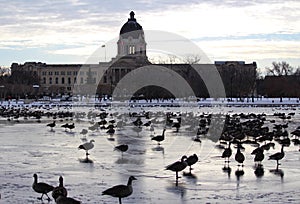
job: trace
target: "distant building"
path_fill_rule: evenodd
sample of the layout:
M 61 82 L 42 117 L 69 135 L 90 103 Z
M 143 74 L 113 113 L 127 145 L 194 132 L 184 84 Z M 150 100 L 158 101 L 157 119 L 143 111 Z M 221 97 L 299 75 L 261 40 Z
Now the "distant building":
M 84 86 L 92 85 L 97 87 L 97 94 L 111 94 L 113 89 L 117 84 L 126 74 L 139 67 L 152 64 L 148 60 L 146 52 L 147 42 L 146 44 L 144 33 L 142 26 L 138 23 L 134 17 L 134 12 L 130 12 L 130 17 L 126 23 L 122 26 L 117 44 L 117 56 L 109 62 L 99 62 L 99 64 L 49 64 L 38 62 L 27 62 L 23 64 L 12 63 L 11 68 L 12 76 L 18 73 L 25 73 L 30 74 L 33 78 L 33 84 L 40 88 L 30 91 L 42 95 L 72 94 L 74 90 L 74 84 L 78 84 Z M 256 63 L 247 64 L 242 61 L 216 61 L 214 65 L 217 67 L 225 86 L 227 96 L 243 96 L 255 94 Z M 190 85 L 197 96 L 209 97 L 207 90 L 203 81 L 189 64 L 154 64 L 166 67 L 180 74 Z M 100 73 L 103 67 L 110 67 L 104 73 Z M 213 66 L 204 64 L 200 66 L 207 67 Z M 18 93 L 22 95 L 26 93 Z
M 265 79 L 260 82 L 260 86 L 258 90 L 258 95 L 263 95 L 267 97 L 300 97 L 300 76 L 298 75 L 284 75 L 280 76 L 266 76 Z

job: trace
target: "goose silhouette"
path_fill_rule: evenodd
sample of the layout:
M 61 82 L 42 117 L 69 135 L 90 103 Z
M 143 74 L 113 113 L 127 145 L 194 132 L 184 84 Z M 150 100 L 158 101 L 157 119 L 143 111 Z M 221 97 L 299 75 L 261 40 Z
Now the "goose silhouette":
M 93 139 L 89 141 L 91 142 L 87 142 L 79 146 L 78 149 L 82 149 L 86 151 L 86 159 L 88 159 L 88 155 L 89 155 L 88 151 L 92 149 L 93 147 L 94 149 L 94 144 L 92 143 L 96 141 L 93 140 Z
M 159 135 L 151 138 L 151 140 L 157 141 L 159 146 L 161 141 L 162 142 L 165 138 L 165 133 L 166 129 L 163 129 L 163 131 L 162 135 Z
M 284 150 L 283 152 L 284 145 L 282 145 L 281 150 L 281 151 L 269 156 L 269 160 L 276 160 L 277 164 L 276 169 L 277 171 L 279 166 L 280 165 L 279 160 L 283 159 L 285 155 Z
M 51 132 L 56 125 L 56 122 L 54 120 L 53 122 L 46 125 L 47 126 L 51 128 Z
M 126 144 L 121 144 L 123 145 L 119 145 L 114 148 L 114 150 L 117 150 L 121 152 L 121 153 L 123 157 L 123 152 L 126 152 L 128 149 L 128 145 Z
M 229 158 L 231 157 L 232 153 L 232 151 L 230 147 L 231 143 L 232 142 L 229 142 L 228 147 L 224 149 L 223 153 L 222 154 L 222 158 L 225 158 L 225 166 L 226 168 L 226 164 L 227 162 L 227 167 L 229 167 Z
M 40 182 L 38 182 L 38 178 L 37 174 L 33 174 L 34 180 L 33 184 L 32 185 L 33 190 L 38 193 L 42 193 L 41 197 L 37 198 L 40 200 L 42 200 L 44 195 L 46 195 L 48 197 L 48 201 L 50 201 L 51 200 L 49 196 L 46 194 L 50 192 L 54 189 L 54 187 L 46 183 Z
M 242 166 L 243 168 L 243 163 L 245 159 L 245 155 L 244 157 L 243 153 L 241 153 L 240 149 L 240 145 L 238 145 L 237 150 L 237 152 L 235 156 L 235 159 L 238 163 L 238 167 Z
M 195 154 L 194 154 L 190 156 L 185 160 L 190 168 L 189 169 L 189 173 L 191 176 L 192 165 L 194 165 L 198 160 L 198 156 Z
M 177 161 L 167 166 L 166 169 L 167 170 L 175 171 L 176 173 L 176 186 L 178 183 L 178 172 L 179 172 L 185 169 L 188 165 L 187 161 L 186 163 L 187 156 L 184 155 L 184 157 L 183 155 L 180 161 Z
M 59 196 L 67 197 L 67 191 L 63 184 L 63 178 L 61 175 L 59 178 L 59 186 L 55 187 L 52 192 L 52 197 L 54 198 L 55 202 Z
M 263 165 L 261 163 L 264 159 L 264 149 L 263 149 L 259 147 L 258 148 L 254 150 L 256 151 L 251 153 L 251 154 L 255 154 L 254 160 L 255 164 L 256 162 L 258 166 L 259 166 Z
M 119 204 L 123 204 L 122 203 L 121 199 L 127 197 L 131 195 L 133 191 L 132 185 L 132 181 L 135 180 L 137 180 L 134 176 L 130 176 L 128 180 L 128 181 L 127 185 L 117 185 L 110 188 L 102 192 L 102 195 L 110 195 L 110 196 L 119 198 Z

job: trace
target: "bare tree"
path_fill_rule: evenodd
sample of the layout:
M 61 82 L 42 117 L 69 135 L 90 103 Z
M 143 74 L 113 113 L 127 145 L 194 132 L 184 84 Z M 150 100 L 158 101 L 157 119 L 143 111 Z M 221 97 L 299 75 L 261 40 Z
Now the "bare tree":
M 300 76 L 300 67 L 298 67 L 294 73 L 294 75 L 299 76 Z
M 186 55 L 185 59 L 183 59 L 186 64 L 198 64 L 200 62 L 201 58 L 201 56 L 192 54 L 188 54 L 190 55 Z
M 268 75 L 277 76 L 289 75 L 293 74 L 293 67 L 288 64 L 287 62 L 283 61 L 281 62 L 272 62 L 272 66 L 271 68 L 267 67 L 266 70 L 267 68 Z

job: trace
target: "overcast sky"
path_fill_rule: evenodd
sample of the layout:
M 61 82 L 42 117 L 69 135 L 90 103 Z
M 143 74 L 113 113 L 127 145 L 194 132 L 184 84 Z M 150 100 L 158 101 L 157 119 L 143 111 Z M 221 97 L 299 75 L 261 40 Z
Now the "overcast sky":
M 243 1 L 237 0 L 185 0 L 162 1 L 158 0 L 137 0 L 129 1 L 119 0 L 115 1 L 107 0 L 87 0 L 83 1 L 75 0 L 16 0 L 12 1 L 0 0 L 0 52 L 1 60 L 0 65 L 10 66 L 12 62 L 23 63 L 27 61 L 40 61 L 48 63 L 84 63 L 88 56 L 103 44 L 118 36 L 121 26 L 128 20 L 130 10 L 134 10 L 137 21 L 143 26 L 144 30 L 158 30 L 172 32 L 189 39 L 198 45 L 207 55 L 211 61 L 230 60 L 245 61 L 249 63 L 256 61 L 260 69 L 271 65 L 272 61 L 286 61 L 296 68 L 300 65 L 300 1 L 264 0 Z

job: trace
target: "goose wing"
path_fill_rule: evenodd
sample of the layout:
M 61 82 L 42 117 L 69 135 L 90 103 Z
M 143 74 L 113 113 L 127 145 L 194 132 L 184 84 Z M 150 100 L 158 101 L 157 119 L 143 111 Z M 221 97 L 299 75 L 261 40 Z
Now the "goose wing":
M 131 186 L 123 185 L 118 185 L 113 187 L 112 187 L 102 192 L 102 195 L 109 195 L 115 197 L 126 197 L 132 194 L 132 188 Z
M 46 183 L 41 182 L 39 183 L 34 183 L 32 187 L 33 187 L 34 190 L 39 193 L 47 193 L 53 190 L 54 188 L 54 187 Z

